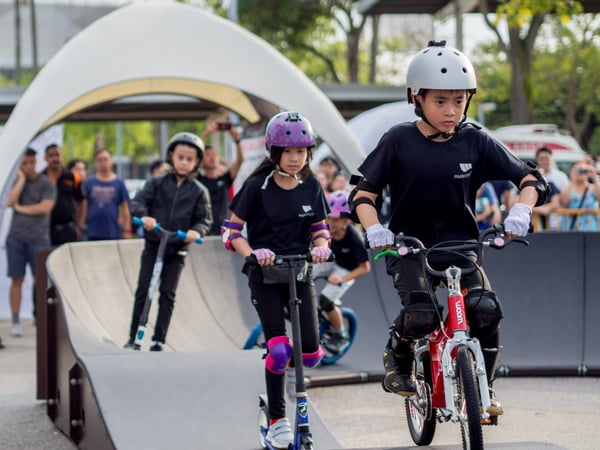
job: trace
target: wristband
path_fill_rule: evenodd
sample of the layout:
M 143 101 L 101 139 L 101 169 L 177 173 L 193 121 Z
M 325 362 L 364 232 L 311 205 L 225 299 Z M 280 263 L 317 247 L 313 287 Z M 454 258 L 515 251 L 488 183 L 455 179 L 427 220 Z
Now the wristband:
M 230 235 L 225 242 L 225 245 L 226 249 L 232 252 L 236 252 L 235 248 L 232 245 L 232 241 L 238 238 L 243 238 L 242 234 L 238 233 L 234 233 Z
M 321 238 L 325 239 L 329 242 L 331 241 L 331 237 L 330 233 L 319 233 L 311 238 L 311 241 L 314 243 L 317 239 Z
M 224 220 L 222 227 L 236 229 L 234 230 L 242 231 L 243 227 L 243 225 L 233 222 L 232 222 L 228 220 Z
M 329 230 L 330 228 L 328 224 L 326 223 L 318 223 L 320 224 L 312 225 L 309 232 L 314 233 L 317 231 L 324 230 Z

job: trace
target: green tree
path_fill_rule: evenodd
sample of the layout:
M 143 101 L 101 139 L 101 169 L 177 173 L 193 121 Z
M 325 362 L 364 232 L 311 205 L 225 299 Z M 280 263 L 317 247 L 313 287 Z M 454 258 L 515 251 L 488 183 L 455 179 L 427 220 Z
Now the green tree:
M 580 15 L 575 17 L 567 24 L 557 18 L 551 20 L 552 26 L 548 33 L 548 38 L 540 40 L 544 43 L 538 47 L 532 78 L 533 82 L 534 114 L 536 121 L 545 120 L 552 121 L 569 130 L 584 148 L 593 149 L 591 142 L 597 128 L 600 109 L 598 97 L 600 93 L 600 81 L 597 76 L 600 65 L 600 52 L 597 43 L 600 33 L 600 25 L 595 15 Z
M 361 68 L 363 61 L 360 42 L 367 18 L 357 13 L 358 0 L 245 0 L 238 3 L 239 24 L 264 39 L 301 68 L 310 69 L 307 76 L 331 82 L 358 82 L 362 75 Z M 226 15 L 221 0 L 212 0 L 207 3 L 219 14 Z M 345 36 L 345 49 L 341 52 L 338 35 L 341 31 Z M 340 58 L 346 63 L 341 68 L 339 62 Z M 363 72 L 368 78 L 368 69 Z
M 507 56 L 511 69 L 511 118 L 513 123 L 530 123 L 533 118 L 533 92 L 532 79 L 534 56 L 534 45 L 542 25 L 549 14 L 553 14 L 564 19 L 583 11 L 581 3 L 574 0 L 506 0 L 501 2 L 493 15 L 488 0 L 479 0 L 479 8 L 487 25 L 495 34 L 501 49 Z M 508 26 L 508 40 L 503 37 L 499 27 L 502 18 Z
M 497 107 L 492 111 L 487 112 L 485 116 L 485 126 L 491 129 L 511 124 L 511 95 L 510 86 L 511 70 L 506 58 L 496 43 L 481 44 L 475 49 L 473 58 L 476 71 L 478 84 L 477 89 L 477 94 L 473 97 L 472 104 L 470 108 L 470 116 L 477 118 L 477 114 L 480 104 L 485 103 L 494 103 Z

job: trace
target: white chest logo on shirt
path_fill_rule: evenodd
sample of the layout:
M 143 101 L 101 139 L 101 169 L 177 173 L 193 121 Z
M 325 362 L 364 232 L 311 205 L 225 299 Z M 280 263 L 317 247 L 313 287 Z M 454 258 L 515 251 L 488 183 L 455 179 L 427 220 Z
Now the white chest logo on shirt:
M 301 209 L 303 210 L 298 214 L 298 217 L 303 217 L 315 215 L 314 214 L 312 210 L 312 206 L 310 205 L 302 205 Z
M 463 173 L 456 174 L 454 175 L 454 179 L 459 179 L 468 178 L 471 176 L 472 164 L 470 163 L 459 163 L 459 167 L 462 172 Z

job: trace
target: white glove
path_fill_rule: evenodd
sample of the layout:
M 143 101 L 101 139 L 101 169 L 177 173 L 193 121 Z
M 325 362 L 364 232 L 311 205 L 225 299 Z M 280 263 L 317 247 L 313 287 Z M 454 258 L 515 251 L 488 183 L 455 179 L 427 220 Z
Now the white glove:
M 374 224 L 367 228 L 366 232 L 367 234 L 367 239 L 370 247 L 373 248 L 381 247 L 390 245 L 394 245 L 395 241 L 395 236 L 393 232 L 379 224 Z
M 528 233 L 532 213 L 532 209 L 528 205 L 521 203 L 514 204 L 504 222 L 505 232 L 520 236 L 526 236 Z

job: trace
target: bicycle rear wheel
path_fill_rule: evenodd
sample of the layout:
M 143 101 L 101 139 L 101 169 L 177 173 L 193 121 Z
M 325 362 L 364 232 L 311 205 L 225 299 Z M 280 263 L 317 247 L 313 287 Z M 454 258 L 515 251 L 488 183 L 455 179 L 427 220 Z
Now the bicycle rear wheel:
M 477 385 L 473 356 L 469 350 L 465 347 L 459 347 L 456 359 L 456 367 L 457 379 L 455 395 L 455 406 L 460 416 L 461 433 L 464 450 L 478 450 L 483 449 L 483 439 L 480 409 L 479 391 Z
M 432 442 L 436 429 L 436 409 L 432 407 L 431 389 L 432 381 L 430 363 L 430 352 L 424 352 L 419 360 L 415 362 L 416 367 L 417 395 L 409 398 L 405 399 L 405 408 L 410 435 L 416 445 L 428 445 Z

